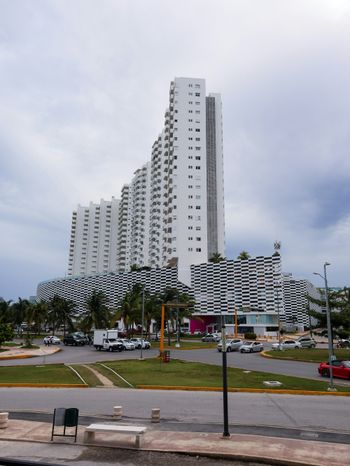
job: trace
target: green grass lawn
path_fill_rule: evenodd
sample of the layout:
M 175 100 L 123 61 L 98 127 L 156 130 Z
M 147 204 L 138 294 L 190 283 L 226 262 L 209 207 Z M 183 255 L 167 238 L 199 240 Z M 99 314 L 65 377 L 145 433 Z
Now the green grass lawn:
M 4 347 L 17 347 L 21 345 L 23 343 L 8 342 L 3 343 L 1 346 Z
M 75 365 L 75 363 L 72 367 L 78 372 L 90 387 L 96 387 L 97 385 L 101 385 L 101 383 L 97 377 L 88 368 L 81 365 Z
M 281 359 L 288 359 L 301 361 L 312 362 L 322 362 L 328 360 L 328 349 L 319 349 L 290 349 L 282 351 L 276 350 L 266 351 L 266 354 L 274 358 Z M 350 349 L 335 349 L 334 352 L 338 359 L 350 360 Z
M 130 383 L 135 386 L 141 385 L 211 387 L 222 387 L 222 382 L 221 367 L 219 366 L 197 363 L 186 362 L 178 360 L 172 360 L 168 363 L 164 363 L 155 358 L 142 361 L 136 360 L 105 362 L 105 364 L 114 370 Z M 328 387 L 328 382 L 323 380 L 317 381 L 281 375 L 259 372 L 250 372 L 246 374 L 244 370 L 238 369 L 228 368 L 228 386 L 231 388 L 245 388 L 266 389 L 262 381 L 278 380 L 283 384 L 280 389 L 326 391 Z M 96 363 L 96 369 L 105 375 L 119 387 L 128 387 L 125 383 L 111 372 Z M 339 387 L 339 391 L 350 391 L 350 387 Z M 318 375 L 313 372 L 310 376 Z
M 82 383 L 78 377 L 67 367 L 61 364 L 50 365 L 41 366 L 40 365 L 34 366 L 8 366 L 10 367 L 2 366 L 0 369 L 0 383 L 35 383 L 62 384 L 78 384 Z

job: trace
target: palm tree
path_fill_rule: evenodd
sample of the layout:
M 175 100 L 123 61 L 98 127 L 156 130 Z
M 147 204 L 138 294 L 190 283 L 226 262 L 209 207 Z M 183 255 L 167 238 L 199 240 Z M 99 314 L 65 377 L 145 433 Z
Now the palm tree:
M 125 295 L 120 304 L 119 309 L 115 316 L 115 320 L 122 318 L 126 329 L 127 333 L 134 328 L 134 324 L 141 324 L 142 298 L 143 289 L 143 285 L 137 282 Z
M 11 322 L 17 326 L 18 327 L 24 322 L 28 323 L 27 328 L 27 339 L 29 339 L 29 333 L 30 329 L 29 322 L 25 322 L 27 319 L 27 312 L 30 305 L 29 301 L 25 299 L 19 298 L 18 297 L 18 301 L 12 304 L 11 307 L 12 314 L 11 318 Z
M 8 301 L 0 300 L 0 324 L 2 323 L 6 324 L 10 322 L 12 322 L 11 309 L 11 301 Z
M 150 338 L 150 329 L 152 320 L 160 321 L 161 305 L 161 297 L 157 294 L 152 294 L 145 292 L 144 316 L 144 320 L 146 331 L 146 338 Z
M 108 299 L 105 293 L 101 291 L 93 290 L 91 294 L 87 297 L 85 302 L 86 306 L 86 310 L 82 314 L 81 318 L 80 325 L 84 332 L 87 333 L 91 331 L 92 327 L 96 329 L 109 328 L 111 319 L 111 311 L 107 304 L 109 300 Z
M 247 260 L 251 257 L 249 253 L 247 251 L 243 250 L 244 251 L 241 251 L 237 258 L 239 260 Z
M 43 301 L 30 304 L 27 309 L 26 316 L 26 320 L 28 324 L 33 325 L 37 334 L 39 334 L 41 330 L 43 324 L 47 321 L 48 317 L 48 304 Z
M 52 334 L 55 335 L 55 330 L 59 327 L 61 319 L 62 308 L 63 306 L 62 302 L 62 298 L 59 295 L 55 294 L 48 302 L 48 321 L 52 326 Z
M 167 325 L 168 341 L 169 346 L 170 344 L 170 327 L 169 323 L 172 322 L 172 326 L 174 329 L 174 322 L 176 322 L 176 328 L 180 325 L 181 320 L 185 317 L 190 317 L 193 311 L 190 307 L 193 304 L 193 302 L 187 293 L 181 293 L 175 288 L 166 288 L 160 296 L 161 303 L 174 303 L 174 307 L 172 308 L 167 307 L 167 317 L 166 321 Z M 176 308 L 176 303 L 183 304 L 188 304 L 189 307 L 182 308 Z M 158 324 L 160 328 L 160 316 Z
M 218 263 L 226 260 L 226 257 L 222 256 L 221 254 L 217 252 L 218 253 L 214 253 L 209 260 L 209 262 L 216 263 Z

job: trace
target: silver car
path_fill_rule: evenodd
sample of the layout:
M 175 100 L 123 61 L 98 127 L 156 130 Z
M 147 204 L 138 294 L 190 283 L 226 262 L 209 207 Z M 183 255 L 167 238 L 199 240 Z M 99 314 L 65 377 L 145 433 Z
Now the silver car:
M 272 349 L 275 350 L 282 349 L 280 350 L 295 349 L 300 349 L 302 346 L 300 342 L 295 340 L 285 340 L 280 343 L 273 343 L 272 345 Z
M 234 351 L 238 351 L 243 344 L 243 341 L 239 339 L 229 339 L 227 340 L 226 341 L 226 351 L 229 352 Z M 221 352 L 222 352 L 222 341 L 221 339 L 217 346 L 218 351 Z
M 118 339 L 117 341 L 122 343 L 124 350 L 133 350 L 135 349 L 135 345 L 127 339 Z
M 263 351 L 264 348 L 262 343 L 260 342 L 252 341 L 254 342 L 249 341 L 245 341 L 239 350 L 242 353 L 248 353 L 259 352 Z
M 316 342 L 312 337 L 308 337 L 306 336 L 304 337 L 300 337 L 298 340 L 298 341 L 304 349 L 305 348 L 315 348 L 316 346 Z

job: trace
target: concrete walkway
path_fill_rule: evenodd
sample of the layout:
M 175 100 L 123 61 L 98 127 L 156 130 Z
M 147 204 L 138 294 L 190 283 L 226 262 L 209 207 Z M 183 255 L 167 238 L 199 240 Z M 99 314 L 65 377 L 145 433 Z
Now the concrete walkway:
M 349 464 L 350 452 L 350 445 L 280 438 L 249 435 L 233 435 L 229 438 L 224 439 L 221 435 L 213 433 L 161 431 L 157 429 L 156 424 L 142 423 L 147 426 L 142 451 L 152 451 L 169 452 L 218 457 L 229 459 L 253 461 L 292 466 L 296 465 L 329 466 L 342 466 Z M 70 444 L 80 452 L 87 447 L 83 442 L 84 427 L 79 426 L 77 444 L 73 444 L 73 438 L 54 437 L 54 442 L 50 442 L 51 434 L 51 424 L 39 422 L 16 420 L 9 419 L 8 428 L 0 430 L 0 443 L 7 442 L 15 448 L 7 448 L 4 452 L 6 457 L 16 456 L 16 454 L 11 455 L 11 451 L 15 451 L 16 447 L 13 442 L 23 441 L 35 443 L 55 445 L 56 453 L 58 448 L 62 446 L 62 454 L 65 447 Z M 97 437 L 97 441 L 94 446 L 129 449 L 134 450 L 134 437 L 126 435 L 119 436 L 115 434 L 102 434 Z
M 61 350 L 60 349 L 59 345 L 54 345 L 50 346 L 41 346 L 38 348 L 29 349 L 20 347 L 3 347 L 0 349 L 6 349 L 6 351 L 0 353 L 0 360 L 15 359 L 29 358 L 41 356 L 45 356 L 53 354 Z

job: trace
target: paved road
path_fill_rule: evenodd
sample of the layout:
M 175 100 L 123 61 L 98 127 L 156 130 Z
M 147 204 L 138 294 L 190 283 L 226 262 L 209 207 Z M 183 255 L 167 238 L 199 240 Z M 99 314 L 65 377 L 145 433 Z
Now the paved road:
M 114 405 L 122 405 L 126 421 L 135 421 L 150 419 L 151 409 L 157 407 L 161 409 L 162 423 L 187 423 L 206 426 L 210 424 L 222 424 L 222 393 L 214 392 L 200 392 L 120 389 L 112 388 L 68 389 L 0 388 L 0 410 L 19 411 L 42 411 L 52 413 L 54 408 L 62 406 L 79 408 L 80 412 L 85 415 L 111 416 Z M 229 420 L 231 425 L 252 426 L 271 426 L 296 429 L 335 431 L 350 434 L 349 418 L 350 414 L 350 404 L 344 397 L 320 396 L 280 395 L 273 394 L 233 393 L 228 395 L 229 403 Z
M 232 352 L 227 354 L 228 366 L 257 371 L 268 372 L 276 375 L 281 374 L 313 379 L 320 380 L 317 370 L 318 363 L 311 363 L 264 358 L 259 353 L 247 354 L 242 354 L 238 352 Z M 7 360 L 0 361 L 0 366 L 25 365 L 52 363 L 69 363 L 74 364 L 123 359 L 134 359 L 140 357 L 140 350 L 117 352 L 96 351 L 93 347 L 86 346 L 82 347 L 65 346 L 61 346 L 62 351 L 49 356 L 34 358 L 14 360 Z M 220 365 L 222 364 L 222 354 L 215 349 L 179 350 L 173 349 L 171 352 L 171 357 L 188 361 L 192 361 Z M 150 358 L 159 354 L 159 350 L 155 349 L 143 350 L 143 358 Z M 350 385 L 350 381 L 338 379 L 337 382 L 346 385 Z

